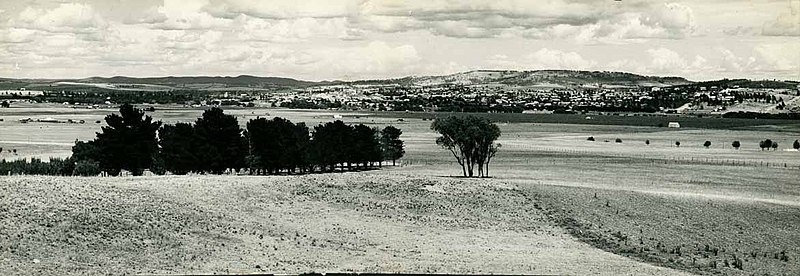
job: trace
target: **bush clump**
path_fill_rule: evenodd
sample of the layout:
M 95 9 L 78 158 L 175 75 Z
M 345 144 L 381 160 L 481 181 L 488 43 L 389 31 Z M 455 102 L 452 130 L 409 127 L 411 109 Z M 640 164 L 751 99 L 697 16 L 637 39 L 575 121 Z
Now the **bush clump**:
M 78 176 L 95 176 L 100 175 L 101 171 L 99 163 L 95 161 L 80 161 L 75 164 L 74 170 L 72 174 Z

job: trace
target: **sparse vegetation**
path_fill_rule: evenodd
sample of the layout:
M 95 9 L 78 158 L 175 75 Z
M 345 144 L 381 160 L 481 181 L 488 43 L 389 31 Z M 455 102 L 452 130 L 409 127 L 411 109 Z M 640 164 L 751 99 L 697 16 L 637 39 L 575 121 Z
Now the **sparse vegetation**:
M 19 159 L 12 161 L 0 160 L 0 176 L 7 175 L 43 175 L 66 176 L 73 175 L 73 171 L 75 167 L 75 161 L 69 158 L 65 159 L 55 158 L 51 158 L 48 162 L 44 162 L 40 159 L 36 158 L 31 158 L 29 162 L 27 159 Z

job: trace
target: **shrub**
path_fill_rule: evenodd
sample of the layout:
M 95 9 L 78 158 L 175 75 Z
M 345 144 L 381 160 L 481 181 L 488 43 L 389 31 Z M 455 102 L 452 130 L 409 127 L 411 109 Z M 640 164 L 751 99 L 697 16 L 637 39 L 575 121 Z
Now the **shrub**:
M 56 175 L 67 176 L 72 174 L 71 170 L 74 166 L 74 162 L 70 158 L 64 159 L 56 158 L 52 158 L 47 162 L 42 162 L 41 159 L 33 158 L 30 161 L 23 159 L 8 162 L 4 160 L 0 161 L 0 175 Z
M 772 148 L 773 141 L 769 139 L 767 139 L 760 142 L 759 145 L 761 149 L 762 150 L 766 149 L 769 150 L 769 148 Z
M 618 138 L 616 138 L 615 141 L 617 143 L 622 143 L 622 139 Z
M 646 145 L 649 145 L 650 144 L 650 140 L 648 138 L 645 142 Z
M 796 150 L 800 150 L 800 140 L 795 140 L 793 144 L 793 148 Z
M 591 136 L 587 138 L 587 141 L 595 141 L 595 138 L 592 136 Z
M 149 169 L 151 173 L 158 175 L 162 175 L 166 174 L 167 171 L 165 165 L 164 159 L 158 154 L 157 154 L 152 157 L 152 162 Z
M 100 166 L 98 162 L 89 160 L 79 161 L 75 164 L 74 170 L 72 174 L 78 176 L 98 176 L 101 172 Z

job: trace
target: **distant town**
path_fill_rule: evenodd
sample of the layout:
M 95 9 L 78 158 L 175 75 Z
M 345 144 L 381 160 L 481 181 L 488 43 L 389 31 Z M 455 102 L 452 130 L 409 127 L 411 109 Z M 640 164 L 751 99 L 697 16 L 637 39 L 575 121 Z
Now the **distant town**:
M 229 79 L 188 79 L 180 83 L 173 79 L 156 83 L 132 83 L 140 79 L 113 79 L 117 82 L 124 81 L 128 83 L 100 83 L 111 79 L 101 80 L 40 83 L 0 91 L 0 99 L 6 107 L 18 102 L 59 103 L 77 108 L 97 108 L 103 106 L 115 106 L 123 103 L 142 104 L 176 104 L 188 107 L 225 106 L 372 111 L 531 113 L 594 113 L 617 112 L 747 117 L 763 116 L 779 118 L 797 118 L 800 111 L 800 93 L 796 82 L 777 81 L 723 80 L 704 82 L 691 82 L 681 78 L 648 77 L 616 72 L 550 71 L 474 71 L 447 76 L 410 78 L 391 80 L 311 83 L 298 81 L 294 82 L 270 83 L 256 77 L 236 82 Z

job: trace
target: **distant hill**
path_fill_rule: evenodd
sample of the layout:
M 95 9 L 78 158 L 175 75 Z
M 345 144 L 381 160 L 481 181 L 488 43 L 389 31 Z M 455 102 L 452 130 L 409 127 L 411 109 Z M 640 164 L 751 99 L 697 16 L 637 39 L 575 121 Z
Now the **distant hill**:
M 688 84 L 686 86 L 703 86 L 708 87 L 715 86 L 723 88 L 732 88 L 736 87 L 741 88 L 761 88 L 784 89 L 797 89 L 800 82 L 794 81 L 763 80 L 734 79 L 723 79 L 721 80 L 705 81 Z
M 623 72 L 603 71 L 541 70 L 525 71 L 503 70 L 475 70 L 455 74 L 436 76 L 413 76 L 391 79 L 344 81 L 326 81 L 318 82 L 279 77 L 262 77 L 246 75 L 231 77 L 208 76 L 162 77 L 149 77 L 141 78 L 120 76 L 110 77 L 94 77 L 82 79 L 20 79 L 0 78 L 0 89 L 17 89 L 22 88 L 46 90 L 71 90 L 82 89 L 113 91 L 158 91 L 181 90 L 214 91 L 259 90 L 269 91 L 279 89 L 292 89 L 330 85 L 378 85 L 421 86 L 455 84 L 462 85 L 494 85 L 516 87 L 631 87 L 639 86 L 654 87 L 674 86 L 718 85 L 760 88 L 796 88 L 799 83 L 788 81 L 755 81 L 739 79 L 731 80 L 726 79 L 701 82 L 693 82 L 681 77 L 668 77 L 646 76 Z
M 118 76 L 107 78 L 95 77 L 79 80 L 80 82 L 97 83 L 124 84 L 144 84 L 168 86 L 175 87 L 198 84 L 220 84 L 228 86 L 255 87 L 304 87 L 317 84 L 316 82 L 303 81 L 290 78 L 272 77 L 261 77 L 246 75 L 232 77 L 221 77 L 217 76 L 213 77 L 203 76 L 175 77 L 171 76 L 167 77 L 137 78 Z
M 414 78 L 413 83 L 420 85 L 429 85 L 450 83 L 467 85 L 484 84 L 501 84 L 519 86 L 533 86 L 547 84 L 566 86 L 603 84 L 603 85 L 640 86 L 667 86 L 689 84 L 693 82 L 680 77 L 666 77 L 644 76 L 622 72 L 600 71 L 543 70 L 529 71 L 487 70 L 472 71 L 443 76 L 431 76 Z

